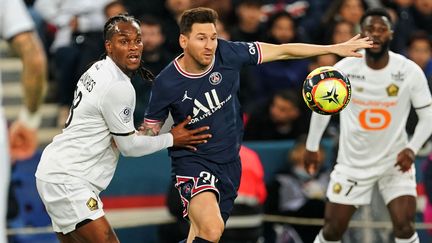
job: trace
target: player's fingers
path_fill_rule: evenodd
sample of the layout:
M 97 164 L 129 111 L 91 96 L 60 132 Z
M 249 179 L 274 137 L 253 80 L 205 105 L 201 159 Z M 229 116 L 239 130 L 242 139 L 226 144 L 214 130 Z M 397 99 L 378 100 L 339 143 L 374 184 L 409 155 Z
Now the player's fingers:
M 180 123 L 179 124 L 178 126 L 185 127 L 191 120 L 191 116 L 187 116 L 187 118 Z
M 353 51 L 352 54 L 352 56 L 360 58 L 364 56 L 360 53 Z
M 206 139 L 211 138 L 211 134 L 205 134 L 201 135 L 197 135 L 192 137 L 191 139 L 192 141 L 201 140 L 208 140 Z
M 181 146 L 183 147 L 190 150 L 195 151 L 197 150 L 196 147 L 195 147 L 191 145 L 184 145 L 186 146 Z
M 190 131 L 191 134 L 196 134 L 210 129 L 209 126 L 205 126 L 201 127 L 191 130 Z
M 314 165 L 310 165 L 307 170 L 307 172 L 311 175 L 315 174 L 316 170 L 316 167 Z
M 316 170 L 316 166 L 315 164 L 310 162 L 306 162 L 305 164 L 305 168 L 308 173 L 310 174 L 314 174 Z
M 200 139 L 198 140 L 194 140 L 189 142 L 189 144 L 201 144 L 209 142 L 205 139 Z
M 354 41 L 359 39 L 360 38 L 360 34 L 356 34 L 355 36 L 351 38 L 348 42 Z

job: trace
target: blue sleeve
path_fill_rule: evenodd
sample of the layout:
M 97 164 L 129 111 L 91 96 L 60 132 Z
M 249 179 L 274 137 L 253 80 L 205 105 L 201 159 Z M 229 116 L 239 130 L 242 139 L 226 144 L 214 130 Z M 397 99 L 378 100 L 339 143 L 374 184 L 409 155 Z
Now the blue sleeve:
M 164 80 L 159 75 L 155 80 L 151 92 L 148 106 L 147 106 L 145 114 L 145 120 L 161 121 L 165 121 L 168 116 L 169 112 L 169 105 L 171 104 L 173 97 L 171 96 L 172 92 L 169 92 L 170 89 L 164 85 Z
M 234 42 L 219 40 L 218 44 L 221 57 L 221 59 L 226 61 L 228 65 L 233 66 L 240 68 L 246 65 L 253 65 L 260 64 L 262 60 L 261 48 L 259 42 Z

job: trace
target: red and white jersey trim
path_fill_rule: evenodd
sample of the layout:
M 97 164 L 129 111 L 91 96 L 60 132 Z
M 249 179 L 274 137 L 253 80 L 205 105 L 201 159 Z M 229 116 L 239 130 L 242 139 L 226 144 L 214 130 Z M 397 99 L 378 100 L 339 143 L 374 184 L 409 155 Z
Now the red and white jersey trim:
M 258 52 L 258 59 L 257 64 L 261 64 L 262 62 L 262 53 L 261 46 L 260 42 L 253 42 L 256 44 Z
M 190 73 L 184 70 L 183 70 L 178 61 L 180 57 L 181 57 L 185 54 L 180 54 L 176 59 L 175 57 L 174 63 L 173 61 L 175 67 L 180 74 L 188 78 L 192 78 L 194 79 L 203 77 L 208 74 L 212 70 L 214 65 L 215 60 L 214 56 L 212 62 L 208 69 L 203 72 L 198 74 Z

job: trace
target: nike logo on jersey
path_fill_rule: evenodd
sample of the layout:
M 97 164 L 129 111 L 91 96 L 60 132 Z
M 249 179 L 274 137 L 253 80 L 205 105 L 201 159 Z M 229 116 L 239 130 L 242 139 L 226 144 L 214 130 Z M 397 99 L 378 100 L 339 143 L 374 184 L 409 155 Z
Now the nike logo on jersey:
M 184 102 L 186 100 L 192 100 L 192 98 L 188 96 L 187 92 L 189 91 L 186 90 L 183 97 L 181 102 Z

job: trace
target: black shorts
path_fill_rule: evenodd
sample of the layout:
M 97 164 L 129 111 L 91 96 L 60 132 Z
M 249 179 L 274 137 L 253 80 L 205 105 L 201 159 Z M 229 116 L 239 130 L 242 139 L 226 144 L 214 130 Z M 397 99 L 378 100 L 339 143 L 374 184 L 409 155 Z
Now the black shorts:
M 240 184 L 241 174 L 241 163 L 239 159 L 229 163 L 221 164 L 210 162 L 198 157 L 184 157 L 186 158 L 176 159 L 173 163 L 172 169 L 175 185 L 179 192 L 183 208 L 183 215 L 187 220 L 189 202 L 192 197 L 204 191 L 213 191 L 216 195 L 218 200 L 222 218 L 226 222 L 230 214 L 233 207 L 234 201 L 237 196 L 237 192 Z

